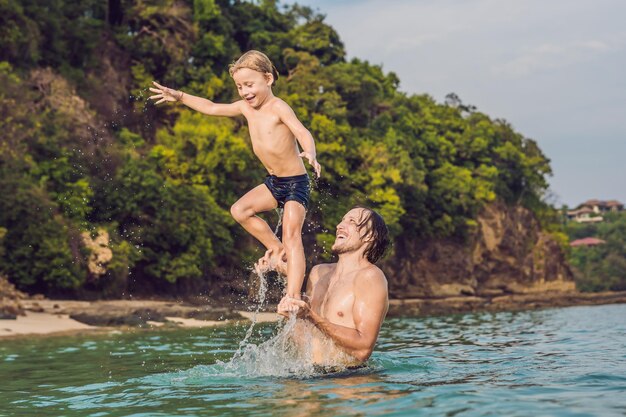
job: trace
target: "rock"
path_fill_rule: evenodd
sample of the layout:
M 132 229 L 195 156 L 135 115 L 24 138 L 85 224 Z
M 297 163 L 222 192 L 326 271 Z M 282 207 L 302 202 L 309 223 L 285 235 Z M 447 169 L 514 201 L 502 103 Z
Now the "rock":
M 153 309 L 139 309 L 132 311 L 130 314 L 120 313 L 84 312 L 72 314 L 69 317 L 82 323 L 94 326 L 139 326 L 144 325 L 149 321 L 165 322 L 166 320 L 164 314 Z
M 17 315 L 15 314 L 8 313 L 0 309 L 0 320 L 15 320 L 17 319 Z
M 15 319 L 19 316 L 24 316 L 25 314 L 23 306 L 18 301 L 23 300 L 28 299 L 28 295 L 16 289 L 14 285 L 9 282 L 7 277 L 3 276 L 0 276 L 0 319 Z
M 91 276 L 96 278 L 106 274 L 107 271 L 105 266 L 113 259 L 113 253 L 109 246 L 109 235 L 107 231 L 103 229 L 98 229 L 94 238 L 92 238 L 90 232 L 82 232 L 81 235 L 84 246 L 90 251 L 87 266 Z
M 0 319 L 10 319 L 12 320 L 16 319 L 18 315 L 25 315 L 24 311 L 19 304 L 12 301 L 0 301 Z
M 509 207 L 501 203 L 494 203 L 484 208 L 477 218 L 478 225 L 466 240 L 452 238 L 444 239 L 408 240 L 396 242 L 395 255 L 381 266 L 388 275 L 391 297 L 401 299 L 458 297 L 475 295 L 489 297 L 506 294 L 524 294 L 552 292 L 568 293 L 575 290 L 573 275 L 566 261 L 564 253 L 555 239 L 541 230 L 532 212 L 520 206 Z
M 16 289 L 14 285 L 10 283 L 7 277 L 0 275 L 0 299 L 5 298 L 11 300 L 17 300 L 24 299 L 28 298 L 28 295 Z
M 30 311 L 37 312 L 39 313 L 44 312 L 44 308 L 40 305 L 37 303 L 32 303 L 28 309 Z
M 202 310 L 194 311 L 190 312 L 185 315 L 188 318 L 194 318 L 200 320 L 204 320 L 217 321 L 235 319 L 243 319 L 244 317 L 236 311 L 230 309 L 224 308 L 215 308 L 208 310 Z

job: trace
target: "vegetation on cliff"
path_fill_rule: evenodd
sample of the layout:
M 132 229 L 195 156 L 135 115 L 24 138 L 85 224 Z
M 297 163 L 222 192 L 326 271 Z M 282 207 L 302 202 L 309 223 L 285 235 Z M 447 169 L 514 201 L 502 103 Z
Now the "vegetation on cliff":
M 604 221 L 600 223 L 584 223 L 568 222 L 566 229 L 568 234 L 572 240 L 590 237 L 595 237 L 603 240 L 607 243 L 595 246 L 580 246 L 571 248 L 570 255 L 570 261 L 578 289 L 582 291 L 626 291 L 626 212 L 603 214 Z
M 92 292 L 105 297 L 136 291 L 182 291 L 239 277 L 261 248 L 229 217 L 229 205 L 266 175 L 250 150 L 244 121 L 207 117 L 178 106 L 155 107 L 146 102 L 146 89 L 153 80 L 225 103 L 237 98 L 226 67 L 244 50 L 257 49 L 267 52 L 281 74 L 274 93 L 288 102 L 315 137 L 323 175 L 315 187 L 304 237 L 310 262 L 328 258 L 335 225 L 348 208 L 359 202 L 374 207 L 386 218 L 396 242 L 465 236 L 477 226 L 476 216 L 485 205 L 496 200 L 526 206 L 547 223 L 553 214 L 541 200 L 550 172 L 549 162 L 534 141 L 515 131 L 505 120 L 492 119 L 451 94 L 443 104 L 426 95 L 407 95 L 399 90 L 400 79 L 378 66 L 356 59 L 346 60 L 342 42 L 323 17 L 302 6 L 280 6 L 275 1 L 175 0 L 130 1 L 58 0 L 44 2 L 8 0 L 0 4 L 0 114 L 0 195 L 0 271 L 21 289 L 46 292 Z M 107 248 L 113 253 L 104 273 L 93 274 L 88 266 L 93 251 L 82 234 L 86 231 L 95 239 L 102 230 L 108 234 Z

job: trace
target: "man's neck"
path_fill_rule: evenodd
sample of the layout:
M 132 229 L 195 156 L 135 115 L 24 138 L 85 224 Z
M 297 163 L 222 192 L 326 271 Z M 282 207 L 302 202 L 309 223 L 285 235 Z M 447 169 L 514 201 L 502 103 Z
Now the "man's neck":
M 339 275 L 361 269 L 369 265 L 370 263 L 365 257 L 362 250 L 352 252 L 339 254 L 336 269 L 336 271 Z

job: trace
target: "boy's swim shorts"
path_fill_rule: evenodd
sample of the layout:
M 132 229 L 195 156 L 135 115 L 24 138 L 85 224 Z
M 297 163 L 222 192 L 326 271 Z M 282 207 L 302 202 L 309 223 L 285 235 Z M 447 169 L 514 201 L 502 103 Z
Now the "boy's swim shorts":
M 264 182 L 273 196 L 278 201 L 278 206 L 282 208 L 287 201 L 296 201 L 303 205 L 306 209 L 307 208 L 310 195 L 310 181 L 307 173 L 301 175 L 285 177 L 278 177 L 274 175 L 268 175 Z

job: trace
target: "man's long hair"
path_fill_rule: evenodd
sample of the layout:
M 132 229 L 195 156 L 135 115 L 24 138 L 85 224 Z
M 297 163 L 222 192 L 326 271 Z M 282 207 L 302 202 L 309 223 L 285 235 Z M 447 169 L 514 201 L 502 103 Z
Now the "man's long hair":
M 352 209 L 363 209 L 364 212 L 357 225 L 357 229 L 361 232 L 365 228 L 365 232 L 362 237 L 369 240 L 368 245 L 364 253 L 364 255 L 370 263 L 376 263 L 386 252 L 390 244 L 389 232 L 382 216 L 375 211 L 369 208 L 361 206 L 356 206 Z

